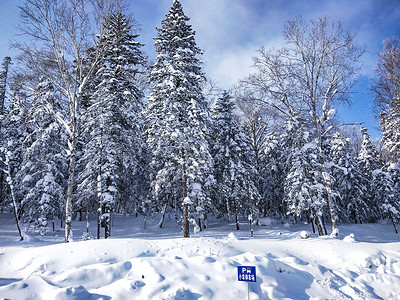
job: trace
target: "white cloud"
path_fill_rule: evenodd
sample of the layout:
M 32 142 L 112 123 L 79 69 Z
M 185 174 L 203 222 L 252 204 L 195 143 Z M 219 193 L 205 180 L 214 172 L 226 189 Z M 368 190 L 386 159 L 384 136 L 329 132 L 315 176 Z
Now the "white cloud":
M 221 88 L 228 89 L 234 84 L 244 77 L 252 72 L 252 58 L 256 53 L 257 48 L 250 47 L 248 48 L 238 49 L 235 51 L 226 51 L 219 54 L 212 58 L 211 58 L 209 62 L 206 61 L 206 69 L 208 76 L 216 80 L 218 84 Z
M 279 22 L 279 16 L 272 10 L 265 9 L 265 1 L 254 1 L 250 3 L 246 1 L 219 0 L 207 1 L 197 1 L 183 0 L 182 3 L 185 13 L 191 18 L 190 23 L 196 32 L 196 39 L 198 44 L 205 52 L 203 58 L 207 75 L 217 81 L 222 88 L 228 89 L 240 79 L 251 73 L 252 57 L 256 55 L 256 50 L 263 46 L 274 46 L 279 47 L 281 44 L 281 35 L 286 19 Z M 257 5 L 260 9 L 256 15 L 253 10 L 257 10 Z M 277 42 L 277 44 L 272 44 L 272 42 Z

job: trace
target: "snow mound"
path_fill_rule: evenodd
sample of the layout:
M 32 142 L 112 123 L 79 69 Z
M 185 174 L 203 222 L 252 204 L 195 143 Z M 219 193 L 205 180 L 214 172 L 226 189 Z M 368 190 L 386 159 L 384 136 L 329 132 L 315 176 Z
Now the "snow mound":
M 335 228 L 330 235 L 331 237 L 336 238 L 339 236 L 339 229 L 337 228 Z
M 308 231 L 303 230 L 303 231 L 300 232 L 300 237 L 303 239 L 307 239 L 311 236 L 310 235 Z
M 89 293 L 86 289 L 86 288 L 81 285 L 79 286 L 66 288 L 64 291 L 58 293 L 56 297 L 56 299 L 63 300 L 79 300 L 86 299 L 90 300 L 101 299 L 107 300 L 111 299 L 111 297 Z
M 229 233 L 226 239 L 230 241 L 237 241 L 238 239 L 234 233 L 232 232 L 230 233 Z
M 260 220 L 260 224 L 261 226 L 265 226 L 270 227 L 272 224 L 272 220 L 269 218 L 263 218 L 261 219 Z
M 350 243 L 354 243 L 357 241 L 354 239 L 354 235 L 355 234 L 351 233 L 350 234 L 344 237 L 343 240 L 345 242 Z
M 172 300 L 180 300 L 185 299 L 196 300 L 202 297 L 202 295 L 200 294 L 191 292 L 191 291 L 184 288 L 180 288 L 174 293 L 170 295 L 165 299 Z

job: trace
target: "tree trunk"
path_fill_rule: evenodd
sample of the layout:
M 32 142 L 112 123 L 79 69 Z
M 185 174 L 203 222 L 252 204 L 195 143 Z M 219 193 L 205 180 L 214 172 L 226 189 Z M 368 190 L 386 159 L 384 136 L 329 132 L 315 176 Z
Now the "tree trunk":
M 89 216 L 88 209 L 86 206 L 86 233 L 89 233 Z
M 179 221 L 178 214 L 178 206 L 176 197 L 174 197 L 174 202 L 173 200 L 174 205 L 174 209 L 175 219 L 176 224 L 178 224 L 178 219 Z
M 310 222 L 312 226 L 312 230 L 314 234 L 316 233 L 314 223 L 314 217 L 312 217 L 311 219 L 310 217 Z
M 182 164 L 182 188 L 183 208 L 183 224 L 184 238 L 186 238 L 190 237 L 189 226 L 189 220 L 188 211 L 189 205 L 186 201 L 187 195 L 187 180 L 186 173 L 185 156 L 184 149 L 181 149 L 181 154 L 183 163 Z
M 73 135 L 70 142 L 70 155 L 69 159 L 68 178 L 68 182 L 66 199 L 65 216 L 65 242 L 67 243 L 71 240 L 72 236 L 72 201 L 74 185 L 75 169 L 75 162 L 76 164 L 75 150 L 76 146 L 75 129 Z M 77 126 L 73 126 L 74 130 Z M 76 122 L 76 120 L 73 121 Z
M 317 215 L 315 219 L 316 224 L 318 229 L 318 232 L 319 236 L 323 236 L 324 234 L 322 226 L 321 216 Z
M 8 70 L 11 59 L 10 57 L 5 57 L 2 65 L 3 67 L 2 82 L 0 82 L 0 141 L 3 141 L 2 129 L 2 125 L 4 114 L 4 105 L 6 96 L 7 78 Z M 1 211 L 3 214 L 3 207 L 2 205 L 5 198 L 4 195 L 4 187 L 6 183 L 5 181 L 6 177 L 4 172 L 0 172 L 0 201 Z
M 236 202 L 234 206 L 235 212 L 235 216 L 236 230 L 238 231 L 240 230 L 239 221 L 237 209 L 237 207 Z
M 103 205 L 103 209 L 102 216 L 104 224 L 105 239 L 109 238 L 111 233 L 111 208 L 109 204 L 108 203 Z
M 333 232 L 336 236 L 337 235 L 336 216 L 334 205 L 331 193 L 330 185 L 328 180 L 327 180 L 326 176 L 330 176 L 325 173 L 323 175 L 324 179 L 324 183 L 327 194 L 327 197 L 330 215 L 332 230 L 332 234 Z
M 203 225 L 202 224 L 201 217 L 198 217 L 198 222 L 199 230 L 202 231 L 202 227 Z
M 97 219 L 97 239 L 100 239 L 101 231 L 101 217 L 100 219 L 101 213 L 100 208 L 98 208 Z
M 13 183 L 10 174 L 10 168 L 8 165 L 8 176 L 7 180 L 9 184 L 10 188 L 11 195 L 12 199 L 13 207 L 13 211 L 16 222 L 18 232 L 20 237 L 20 241 L 23 241 L 24 238 L 23 237 L 20 226 L 19 221 L 18 215 L 17 202 L 15 196 Z
M 324 217 L 320 218 L 322 219 L 322 223 L 325 235 L 329 234 L 327 232 L 326 225 Z
M 166 202 L 162 211 L 162 216 L 158 224 L 159 228 L 162 228 L 165 217 L 167 204 Z
M 20 241 L 23 241 L 23 237 L 19 222 L 20 219 L 18 210 L 16 197 L 14 191 L 14 187 L 13 180 L 11 174 L 12 174 L 10 164 L 10 158 L 8 154 L 8 150 L 6 150 L 5 156 L 6 161 L 5 162 L 6 167 L 7 165 L 7 169 L 3 171 L 6 173 L 6 179 L 9 186 L 12 200 L 14 217 L 15 217 L 17 229 L 20 237 Z
M 183 206 L 183 216 L 184 228 L 183 226 L 184 232 L 184 238 L 189 238 L 190 236 L 189 227 L 188 210 L 188 205 L 186 202 Z
M 394 218 L 392 214 L 391 213 L 391 218 L 394 229 L 396 234 L 398 233 L 398 231 L 396 227 Z
M 0 207 L 1 205 L 0 210 L 2 214 L 3 212 L 3 203 L 5 198 L 4 191 L 4 187 L 6 183 L 5 181 L 5 177 L 3 172 L 0 172 Z M 1 123 L 0 125 L 0 131 L 1 129 Z M 1 138 L 2 140 L 2 137 Z
M 249 217 L 250 232 L 251 238 L 255 237 L 254 236 L 253 229 L 253 222 L 252 215 L 250 219 Z

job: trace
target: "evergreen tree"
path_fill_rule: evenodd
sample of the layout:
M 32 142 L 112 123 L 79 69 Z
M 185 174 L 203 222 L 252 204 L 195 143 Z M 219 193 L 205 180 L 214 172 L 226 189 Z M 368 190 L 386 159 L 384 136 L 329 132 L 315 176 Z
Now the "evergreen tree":
M 276 132 L 267 137 L 266 144 L 267 146 L 265 152 L 266 156 L 265 177 L 266 187 L 263 196 L 264 215 L 268 215 L 275 218 L 279 218 L 286 215 L 286 206 L 283 201 L 284 197 L 284 191 L 283 184 L 286 174 L 285 169 L 286 165 L 282 162 L 286 161 L 287 156 L 287 152 L 283 144 L 284 138 L 278 133 Z
M 64 195 L 66 184 L 66 164 L 67 160 L 66 151 L 67 145 L 63 145 L 65 138 L 63 135 L 63 129 L 54 118 L 46 109 L 46 105 L 56 106 L 53 87 L 51 83 L 44 77 L 37 87 L 36 95 L 36 99 L 27 117 L 27 122 L 33 130 L 24 141 L 25 150 L 22 164 L 17 176 L 21 185 L 20 189 L 24 191 L 23 201 L 24 211 L 24 220 L 32 223 L 39 228 L 41 234 L 44 234 L 49 220 L 54 220 L 54 216 L 61 220 L 64 202 Z
M 385 199 L 386 201 L 382 206 L 383 212 L 385 216 L 389 217 L 392 221 L 394 227 L 395 233 L 399 233 L 395 225 L 400 223 L 400 200 L 399 202 L 400 194 L 400 168 L 398 164 L 393 163 L 387 168 L 393 183 L 392 188 L 392 196 Z
M 324 187 L 321 183 L 322 180 L 318 158 L 318 153 L 317 144 L 310 137 L 310 129 L 306 124 L 302 118 L 299 116 L 292 120 L 288 120 L 285 133 L 281 142 L 284 152 L 282 163 L 284 172 L 283 186 L 284 190 L 284 200 L 287 206 L 286 213 L 292 215 L 296 218 L 305 218 L 310 221 L 314 232 L 315 232 L 314 224 L 317 225 L 319 235 L 323 235 L 326 231 L 323 217 L 323 213 L 327 205 L 325 198 L 326 197 Z
M 214 172 L 218 188 L 219 206 L 224 207 L 230 222 L 230 217 L 234 215 L 237 229 L 239 231 L 239 214 L 245 214 L 249 217 L 250 221 L 258 219 L 258 213 L 255 206 L 260 197 L 255 182 L 255 170 L 250 164 L 249 156 L 250 152 L 246 139 L 239 126 L 233 117 L 235 105 L 230 95 L 226 92 L 217 101 L 214 107 L 212 116 L 214 144 L 212 150 L 215 167 Z
M 371 138 L 366 128 L 362 125 L 360 129 L 362 136 L 362 143 L 360 152 L 358 156 L 359 163 L 362 169 L 369 175 L 376 169 L 380 167 L 379 161 L 379 157 L 378 152 L 376 148 L 373 144 L 371 140 Z
M 332 188 L 336 193 L 336 204 L 338 208 L 338 215 L 341 220 L 346 221 L 352 220 L 356 223 L 361 223 L 372 218 L 372 211 L 369 205 L 369 200 L 371 196 L 367 187 L 368 181 L 358 163 L 357 159 L 352 155 L 351 146 L 348 140 L 342 140 L 338 132 L 334 134 L 331 143 L 331 157 L 334 164 L 332 170 L 334 181 Z
M 379 207 L 380 214 L 381 218 L 387 218 L 391 219 L 393 225 L 396 233 L 397 233 L 396 223 L 398 223 L 400 219 L 400 207 L 398 199 L 399 195 L 398 190 L 398 185 L 394 181 L 399 179 L 399 170 L 397 165 L 391 165 L 385 170 L 376 169 L 373 173 L 373 188 L 375 192 L 374 195 L 374 200 Z
M 25 120 L 25 111 L 21 109 L 18 100 L 14 97 L 11 107 L 3 123 L 4 144 L 1 148 L 1 157 L 3 170 L 9 190 L 9 196 L 12 202 L 14 215 L 21 240 L 23 240 L 23 236 L 21 230 L 20 223 L 24 210 L 22 199 L 22 194 L 18 187 L 21 183 L 17 181 L 17 175 L 20 169 L 23 158 L 23 149 L 22 144 L 27 135 L 27 128 Z
M 200 217 L 205 215 L 210 208 L 209 188 L 212 183 L 212 162 L 207 140 L 207 106 L 202 93 L 202 85 L 204 77 L 198 56 L 202 52 L 195 43 L 194 32 L 188 23 L 189 19 L 184 13 L 181 4 L 178 0 L 174 0 L 171 8 L 162 23 L 161 28 L 157 28 L 158 35 L 154 38 L 157 57 L 150 76 L 153 87 L 145 110 L 147 141 L 153 152 L 151 164 L 153 170 L 152 183 L 152 191 L 158 208 L 163 207 L 164 213 L 167 206 L 175 208 L 177 216 L 178 207 L 183 206 L 183 217 L 184 237 L 189 237 L 189 219 L 192 212 Z
M 99 41 L 97 46 L 105 50 L 96 75 L 98 84 L 94 88 L 94 94 L 90 98 L 82 126 L 82 132 L 87 142 L 80 163 L 86 165 L 84 173 L 80 174 L 78 190 L 90 207 L 90 201 L 97 200 L 100 213 L 99 222 L 105 229 L 105 238 L 109 237 L 111 229 L 111 211 L 116 208 L 117 204 L 125 209 L 137 196 L 141 182 L 133 179 L 139 173 L 139 166 L 143 145 L 141 123 L 139 116 L 143 106 L 142 102 L 143 94 L 136 83 L 140 65 L 144 64 L 144 58 L 140 49 L 142 45 L 135 40 L 139 36 L 132 33 L 132 27 L 128 18 L 119 12 L 110 15 L 105 24 L 105 33 Z
M 397 111 L 392 109 L 388 109 L 387 111 L 382 111 L 380 115 L 380 119 L 382 134 L 382 152 L 384 153 L 384 157 L 388 163 L 400 163 L 400 115 Z
M 365 183 L 369 199 L 367 199 L 367 203 L 371 210 L 370 218 L 367 218 L 371 221 L 376 221 L 378 216 L 378 207 L 374 200 L 373 202 L 375 192 L 373 188 L 373 177 L 372 175 L 373 171 L 381 167 L 381 160 L 379 156 L 378 151 L 375 146 L 372 142 L 369 134 L 367 130 L 364 126 L 361 126 L 362 142 L 360 151 L 358 155 L 358 162 L 366 182 Z

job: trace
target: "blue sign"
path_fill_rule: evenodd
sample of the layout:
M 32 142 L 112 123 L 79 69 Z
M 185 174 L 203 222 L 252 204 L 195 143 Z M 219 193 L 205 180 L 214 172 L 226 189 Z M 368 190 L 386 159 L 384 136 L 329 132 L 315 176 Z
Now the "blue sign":
M 252 266 L 238 266 L 238 281 L 256 282 L 256 267 Z

